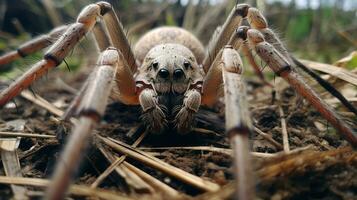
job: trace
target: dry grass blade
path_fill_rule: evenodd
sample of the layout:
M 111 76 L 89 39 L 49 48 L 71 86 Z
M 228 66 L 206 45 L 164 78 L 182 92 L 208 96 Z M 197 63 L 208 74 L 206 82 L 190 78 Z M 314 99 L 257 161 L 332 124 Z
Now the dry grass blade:
M 312 69 L 323 72 L 350 83 L 356 86 L 357 86 L 357 75 L 343 68 L 332 65 L 322 63 L 306 60 L 304 60 L 300 59 L 301 62 Z
M 38 95 L 34 96 L 30 91 L 26 90 L 21 92 L 21 96 L 39 106 L 47 110 L 51 113 L 59 117 L 63 116 L 64 112 L 56 107 L 45 99 Z M 74 124 L 78 123 L 78 120 L 74 118 L 71 118 L 70 121 L 73 125 Z
M 188 4 L 186 8 L 185 13 L 183 20 L 182 27 L 187 30 L 192 30 L 194 27 L 195 21 L 194 21 L 196 13 L 197 7 L 193 4 L 193 0 L 189 0 Z
M 124 155 L 114 160 L 116 161 L 111 161 L 111 165 L 94 181 L 91 185 L 92 188 L 94 188 L 98 186 L 109 174 L 113 172 L 113 170 L 123 162 L 126 158 L 126 156 Z M 145 131 L 133 144 L 132 146 L 135 147 L 137 147 L 145 137 L 147 135 L 147 131 Z M 139 127 L 136 127 L 136 131 L 138 128 Z M 103 154 L 103 151 L 102 152 Z
M 131 147 L 121 142 L 111 139 L 104 138 L 97 135 L 98 139 L 107 145 L 119 152 L 124 154 L 145 164 L 168 174 L 184 182 L 204 191 L 217 191 L 220 187 L 216 184 L 193 175 L 171 165 L 146 153 Z
M 135 173 L 134 172 L 123 165 L 119 165 L 114 168 L 114 169 L 125 181 L 131 190 L 135 191 L 135 193 L 153 194 L 154 193 L 154 189 L 147 183 L 143 180 Z M 100 148 L 101 153 L 104 155 L 109 162 L 115 162 L 116 158 L 113 154 L 113 153 L 103 148 Z
M 129 187 L 131 189 L 135 191 L 135 193 L 141 193 L 152 194 L 154 193 L 154 189 L 148 184 L 144 181 L 135 173 L 126 167 L 122 165 L 117 165 L 119 166 L 114 167 L 115 173 L 116 171 L 118 175 L 123 178 Z M 107 150 L 100 145 L 98 148 L 100 151 L 109 162 L 113 163 L 117 160 L 121 160 L 121 164 L 124 160 L 124 158 L 120 159 L 113 155 L 113 153 Z
M 138 148 L 141 150 L 149 150 L 147 151 L 154 150 L 186 150 L 205 151 L 214 152 L 223 154 L 231 156 L 233 155 L 233 150 L 231 149 L 220 148 L 211 146 L 193 146 L 191 147 L 152 147 Z M 251 152 L 250 155 L 256 158 L 269 158 L 276 157 L 281 154 L 275 153 L 276 154 L 269 153 Z M 147 152 L 152 154 L 156 152 Z
M 274 155 L 274 156 L 269 159 L 265 160 L 263 165 L 268 165 L 268 163 L 276 163 L 281 162 L 285 160 L 289 159 L 293 157 L 295 157 L 300 154 L 302 154 L 309 150 L 313 150 L 313 146 L 312 145 L 308 145 L 308 146 L 301 147 L 288 151 L 290 152 L 281 151 L 277 153 L 271 154 Z
M 329 162 L 329 161 L 333 162 L 337 160 L 339 156 L 351 154 L 349 160 L 353 158 L 356 159 L 357 157 L 357 152 L 355 152 L 350 148 L 343 148 L 322 152 L 310 151 L 306 151 L 302 154 L 295 154 L 295 156 L 291 156 L 283 161 L 272 163 L 256 172 L 259 176 L 261 181 L 269 180 L 280 175 L 284 174 L 285 176 L 289 174 L 293 173 L 297 171 L 303 171 L 309 167 L 313 167 L 319 165 L 323 162 Z
M 143 171 L 136 167 L 125 161 L 124 161 L 123 165 L 135 173 L 152 186 L 158 191 L 166 196 L 170 197 L 170 199 L 176 199 L 180 197 L 185 196 L 176 190 L 167 185 L 155 178 Z
M 283 141 L 283 146 L 284 152 L 288 153 L 290 150 L 289 142 L 289 138 L 288 134 L 287 125 L 284 112 L 282 107 L 281 104 L 280 98 L 280 94 L 281 93 L 277 92 L 277 100 L 279 101 L 278 106 L 279 113 L 281 122 L 282 135 Z
M 256 42 L 259 37 L 262 41 L 255 45 L 255 52 L 260 56 L 262 60 L 269 64 L 268 66 L 278 75 L 282 77 L 291 87 L 303 97 L 328 121 L 332 124 L 339 134 L 345 138 L 349 142 L 354 146 L 357 146 L 357 139 L 356 135 L 346 122 L 340 119 L 340 117 L 335 113 L 333 109 L 321 99 L 320 95 L 307 84 L 298 73 L 290 68 L 291 66 L 285 58 L 270 44 L 264 41 L 264 37 L 258 30 L 251 29 L 251 32 L 248 32 L 250 40 L 251 41 L 255 37 Z
M 37 95 L 35 96 L 29 91 L 27 90 L 25 90 L 21 92 L 21 96 L 34 103 L 44 108 L 50 112 L 58 116 L 62 116 L 64 112 L 61 110 L 57 108 L 52 104 L 48 102 L 48 101 L 41 97 Z
M 256 127 L 254 127 L 254 131 L 260 135 L 269 142 L 273 145 L 279 150 L 282 150 L 283 148 L 283 146 L 275 140 L 272 137 L 272 136 L 266 133 L 265 133 L 258 128 Z
M 338 99 L 334 98 L 332 99 L 326 99 L 326 102 L 329 104 L 337 104 L 341 103 Z M 357 102 L 357 97 L 351 97 L 353 98 L 348 98 L 346 99 L 350 102 Z
M 230 142 L 233 150 L 234 170 L 237 181 L 237 185 L 238 199 L 254 199 L 254 185 L 252 168 L 251 166 L 249 142 L 249 136 L 252 131 L 252 123 L 250 117 L 246 100 L 246 90 L 244 80 L 242 80 L 241 75 L 243 68 L 241 59 L 237 51 L 230 46 L 224 48 L 222 55 L 222 61 L 224 89 L 225 110 L 226 128 L 227 133 L 230 138 Z
M 141 150 L 149 150 L 147 151 L 154 150 L 189 150 L 204 151 L 215 152 L 227 155 L 232 155 L 232 151 L 231 149 L 221 148 L 210 146 L 190 146 L 186 147 L 148 147 L 138 148 Z
M 343 82 L 340 84 L 335 83 L 334 86 L 324 79 L 319 76 L 316 72 L 310 69 L 303 64 L 299 61 L 293 57 L 292 58 L 294 63 L 300 68 L 304 71 L 319 83 L 325 90 L 336 98 L 347 108 L 357 116 L 357 108 L 352 104 L 339 92 L 337 88 L 340 87 L 345 84 L 345 82 L 340 80 L 340 81 L 337 82 Z
M 153 15 L 149 17 L 136 22 L 129 28 L 127 35 L 134 35 L 141 31 L 146 29 L 149 27 L 158 20 L 158 19 L 167 8 L 169 5 L 169 4 L 165 2 L 161 4 L 161 6 L 153 11 L 154 14 Z
M 1 159 L 2 161 L 5 173 L 8 177 L 22 177 L 21 168 L 17 152 L 17 150 L 20 140 L 19 138 L 13 138 L 11 139 L 1 139 L 0 142 Z M 11 185 L 11 189 L 12 189 L 14 195 L 14 199 L 21 200 L 29 199 L 28 198 L 26 194 L 27 190 L 24 186 Z
M 99 198 L 105 200 L 112 200 L 116 199 L 125 200 L 134 200 L 122 194 L 121 194 L 107 190 L 94 188 L 91 188 L 87 186 L 79 185 L 71 185 L 69 190 L 69 194 L 77 196 L 80 196 L 94 198 Z M 12 177 L 0 176 L 0 183 L 5 184 L 10 184 L 23 185 L 37 187 L 46 188 L 50 185 L 51 181 L 44 179 L 34 178 Z
M 321 168 L 321 163 L 326 163 L 325 168 L 334 164 L 342 162 L 348 164 L 356 161 L 357 157 L 357 153 L 350 148 L 342 148 L 323 152 L 309 151 L 303 151 L 303 154 L 300 150 L 299 154 L 292 154 L 294 155 L 287 154 L 287 159 L 281 157 L 283 161 L 280 161 L 264 165 L 257 173 L 259 178 L 258 180 L 261 182 L 265 181 L 269 181 L 276 177 L 281 176 L 287 177 L 294 173 L 298 173 L 300 174 L 306 170 L 318 166 Z M 214 192 L 209 192 L 198 196 L 193 199 L 200 200 L 207 200 L 228 199 L 233 196 L 236 187 L 234 181 L 222 187 L 220 191 Z
M 354 51 L 352 52 L 347 56 L 343 58 L 342 58 L 334 63 L 334 65 L 340 67 L 344 67 L 355 58 L 357 57 L 357 51 Z
M 57 11 L 55 7 L 54 2 L 51 0 L 43 0 L 42 3 L 51 21 L 53 26 L 61 26 L 59 25 L 63 24 L 61 17 Z
M 3 137 L 21 137 L 38 138 L 43 138 L 47 139 L 56 138 L 56 136 L 52 135 L 38 134 L 30 133 L 26 133 L 10 132 L 4 132 L 0 131 L 0 136 Z
M 206 136 L 219 137 L 220 135 L 220 134 L 214 131 L 202 128 L 193 128 L 193 132 L 198 133 L 196 134 L 201 134 L 202 136 Z

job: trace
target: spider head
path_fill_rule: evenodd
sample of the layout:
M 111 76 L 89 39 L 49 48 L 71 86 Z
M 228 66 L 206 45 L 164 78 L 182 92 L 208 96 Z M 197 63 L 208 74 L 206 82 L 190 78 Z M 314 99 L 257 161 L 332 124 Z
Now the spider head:
M 142 65 L 140 69 L 138 77 L 146 79 L 146 82 L 150 82 L 154 87 L 157 93 L 170 93 L 183 94 L 187 89 L 190 83 L 196 82 L 197 79 L 202 79 L 202 75 L 199 68 L 196 60 L 192 52 L 187 48 L 181 45 L 168 43 L 170 44 L 166 44 L 158 45 L 151 49 L 146 56 Z

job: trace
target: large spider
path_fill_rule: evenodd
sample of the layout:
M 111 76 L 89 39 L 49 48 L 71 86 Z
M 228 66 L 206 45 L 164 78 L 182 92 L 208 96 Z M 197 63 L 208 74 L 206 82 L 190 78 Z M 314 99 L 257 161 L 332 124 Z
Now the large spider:
M 79 157 L 79 152 L 94 125 L 99 122 L 104 112 L 109 96 L 127 105 L 140 105 L 143 111 L 142 119 L 152 133 L 159 133 L 166 129 L 174 130 L 179 133 L 186 133 L 191 131 L 193 118 L 201 105 L 212 106 L 217 101 L 220 88 L 223 82 L 226 106 L 226 130 L 231 138 L 233 148 L 247 148 L 247 135 L 250 131 L 250 122 L 247 118 L 247 107 L 242 106 L 243 99 L 241 94 L 244 90 L 239 81 L 239 75 L 242 71 L 242 63 L 237 50 L 242 50 L 253 67 L 257 66 L 254 61 L 250 49 L 254 50 L 267 65 L 279 76 L 285 79 L 299 94 L 307 99 L 353 146 L 357 145 L 357 140 L 353 132 L 317 94 L 303 80 L 295 69 L 297 61 L 292 58 L 272 30 L 268 28 L 266 20 L 258 10 L 245 4 L 239 4 L 235 6 L 222 27 L 218 28 L 213 37 L 206 53 L 199 40 L 185 30 L 175 27 L 161 27 L 147 33 L 138 41 L 132 50 L 124 33 L 123 28 L 111 5 L 106 2 L 99 2 L 85 7 L 79 15 L 76 22 L 68 26 L 60 27 L 48 34 L 35 39 L 21 46 L 17 51 L 11 52 L 0 57 L 0 65 L 52 45 L 41 60 L 4 90 L 0 94 L 0 106 L 4 105 L 48 71 L 49 69 L 59 65 L 73 48 L 88 32 L 93 31 L 98 46 L 101 53 L 96 67 L 84 84 L 79 94 L 73 101 L 63 118 L 67 119 L 74 115 L 79 116 L 79 120 L 75 127 L 63 156 L 63 165 L 58 165 L 54 178 L 54 182 L 47 196 L 50 199 L 58 198 L 63 196 L 69 182 L 68 174 L 73 173 L 74 169 L 68 169 L 68 166 L 75 166 Z M 248 20 L 250 27 L 240 25 L 244 19 Z M 47 40 L 59 36 L 59 39 L 53 44 Z M 236 154 L 236 163 L 243 157 Z M 241 175 L 247 169 L 238 169 Z M 255 68 L 260 77 L 259 69 Z

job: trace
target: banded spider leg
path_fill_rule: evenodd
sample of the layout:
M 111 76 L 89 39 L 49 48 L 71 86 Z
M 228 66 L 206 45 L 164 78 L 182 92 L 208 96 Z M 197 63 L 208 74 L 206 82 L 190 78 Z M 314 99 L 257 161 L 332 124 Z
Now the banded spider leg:
M 133 75 L 137 66 L 132 52 L 123 30 L 122 26 L 110 4 L 103 2 L 87 5 L 80 13 L 75 23 L 67 26 L 55 29 L 50 34 L 42 36 L 23 45 L 16 51 L 1 57 L 0 61 L 4 63 L 9 62 L 19 57 L 39 50 L 53 44 L 45 54 L 43 59 L 32 66 L 30 70 L 26 72 L 16 80 L 7 88 L 0 93 L 0 106 L 4 105 L 42 76 L 50 69 L 59 65 L 68 54 L 85 35 L 93 30 L 98 47 L 103 52 L 98 60 L 98 65 L 93 71 L 78 95 L 72 103 L 65 115 L 64 118 L 68 118 L 76 113 L 79 117 L 79 121 L 75 125 L 72 133 L 69 139 L 70 142 L 65 146 L 64 152 L 54 174 L 53 181 L 46 194 L 46 199 L 63 199 L 69 184 L 81 158 L 81 151 L 86 148 L 90 134 L 95 126 L 100 120 L 106 106 L 108 98 L 112 91 L 112 82 L 116 79 L 115 90 L 121 94 L 112 96 L 128 104 L 138 104 L 139 102 Z M 61 35 L 57 41 L 52 44 L 50 40 L 58 36 Z M 97 18 L 103 19 L 101 24 L 97 24 Z M 115 46 L 111 48 L 107 47 Z
M 267 21 L 257 8 L 248 8 L 247 19 L 252 29 L 244 29 L 240 35 L 243 39 L 247 39 L 251 47 L 270 68 L 274 71 L 276 75 L 280 76 L 289 83 L 294 90 L 303 97 L 307 99 L 324 118 L 331 123 L 346 140 L 350 142 L 353 146 L 357 146 L 357 139 L 355 134 L 351 128 L 334 112 L 332 108 L 322 100 L 319 96 L 310 86 L 306 84 L 296 68 L 296 64 L 282 43 L 273 31 L 268 28 Z M 342 94 L 337 93 L 342 97 Z

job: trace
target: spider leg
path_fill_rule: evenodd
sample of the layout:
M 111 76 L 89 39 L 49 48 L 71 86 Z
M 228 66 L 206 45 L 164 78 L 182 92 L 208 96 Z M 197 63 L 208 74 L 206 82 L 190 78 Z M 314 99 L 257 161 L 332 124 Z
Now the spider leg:
M 323 79 L 316 73 L 305 66 L 290 54 L 278 37 L 274 32 L 274 31 L 269 28 L 267 21 L 258 9 L 254 8 L 248 8 L 247 18 L 252 28 L 259 30 L 263 35 L 266 41 L 274 46 L 274 48 L 278 51 L 285 57 L 292 67 L 292 69 L 297 71 L 297 66 L 301 69 L 314 79 L 327 91 L 335 97 L 352 112 L 357 116 L 357 108 L 352 105 L 347 99 L 328 82 Z
M 203 82 L 202 89 L 202 93 L 201 104 L 204 105 L 208 106 L 212 106 L 216 103 L 217 99 L 221 96 L 222 92 L 222 85 L 223 81 L 222 76 L 222 71 L 221 62 L 222 50 L 220 50 L 208 71 Z
M 142 90 L 139 96 L 140 105 L 141 105 L 143 112 L 142 116 L 143 120 L 147 125 L 148 128 L 154 133 L 159 133 L 164 130 L 167 126 L 168 122 L 165 118 L 165 114 L 164 113 L 160 107 L 157 96 L 156 92 L 152 89 L 151 88 L 147 88 L 143 90 Z
M 234 49 L 242 51 L 242 52 L 247 59 L 253 69 L 255 74 L 259 77 L 262 82 L 271 87 L 273 86 L 266 80 L 264 75 L 262 71 L 256 62 L 250 48 L 249 47 L 248 41 L 244 38 L 246 35 L 246 31 L 250 28 L 247 26 L 239 26 L 232 35 L 228 43 L 228 45 L 232 45 Z
M 128 67 L 127 61 L 124 58 L 122 54 L 118 51 L 119 58 L 118 63 L 116 67 L 116 73 L 115 78 L 116 84 L 113 88 L 111 95 L 111 97 L 124 103 L 129 104 L 138 104 L 138 97 L 136 93 L 135 82 L 132 73 Z M 107 29 L 106 24 L 102 21 L 98 21 L 92 29 L 99 52 L 104 52 L 109 46 L 113 46 L 112 41 Z M 68 121 L 71 117 L 79 115 L 78 111 L 80 104 L 87 89 L 89 84 L 93 81 L 93 75 L 96 72 L 92 72 L 85 82 L 82 86 L 80 90 L 69 106 L 64 114 L 60 119 L 64 121 Z M 101 2 L 99 3 L 104 11 L 113 9 L 106 3 Z M 63 137 L 64 138 L 62 129 L 58 129 L 57 133 L 57 137 L 61 142 Z M 93 70 L 96 71 L 97 67 Z
M 223 95 L 222 89 L 222 85 L 223 81 L 222 76 L 222 59 L 223 47 L 217 54 L 208 71 L 206 74 L 205 79 L 203 83 L 202 90 L 202 104 L 208 106 L 212 106 L 216 103 L 218 98 Z M 235 49 L 239 49 L 243 43 L 245 41 L 238 37 L 237 38 L 237 33 L 233 34 L 228 42 L 229 46 L 233 46 Z
M 24 57 L 35 52 L 45 48 L 51 45 L 58 37 L 62 35 L 62 33 L 69 27 L 67 26 L 61 26 L 54 29 L 50 32 L 47 34 L 41 35 L 19 46 L 17 50 L 9 52 L 1 56 L 0 57 L 0 66 L 3 65 L 7 64 L 19 58 Z
M 104 23 L 102 22 L 104 21 L 100 21 L 96 23 L 92 30 L 92 32 L 94 36 L 98 50 L 101 52 L 107 49 L 108 47 L 113 46 L 110 38 L 108 34 Z
M 216 101 L 223 84 L 224 98 L 225 102 L 226 126 L 226 131 L 230 139 L 234 154 L 234 162 L 235 166 L 234 171 L 237 177 L 238 182 L 238 186 L 237 190 L 240 197 L 236 199 L 252 199 L 254 196 L 254 183 L 251 177 L 252 175 L 251 167 L 249 157 L 249 138 L 252 128 L 251 122 L 249 115 L 248 107 L 246 102 L 245 85 L 241 77 L 243 71 L 241 58 L 236 50 L 234 50 L 232 46 L 228 45 L 218 53 L 216 58 L 208 72 L 204 81 L 202 89 L 202 104 L 209 106 L 213 105 Z
M 252 132 L 252 124 L 246 100 L 246 90 L 244 81 L 241 76 L 242 75 L 243 67 L 240 57 L 237 51 L 232 48 L 232 46 L 227 46 L 223 49 L 222 56 L 222 72 L 224 87 L 226 130 L 228 136 L 234 153 L 234 170 L 237 182 L 237 199 L 254 199 L 254 184 L 253 175 L 250 158 L 250 153 L 249 136 Z
M 61 116 L 61 120 L 64 121 L 69 121 L 71 117 L 78 115 L 78 109 L 84 95 L 85 94 L 89 84 L 93 81 L 93 77 L 98 67 L 96 67 L 90 74 L 73 100 L 66 110 L 66 112 Z M 111 42 L 109 37 L 107 34 L 103 23 L 99 22 L 97 22 L 92 31 L 93 32 L 98 50 L 101 52 L 105 51 L 110 45 L 111 47 Z M 64 138 L 62 129 L 58 129 L 56 133 L 57 138 L 59 141 L 63 141 L 63 137 Z
M 311 87 L 306 84 L 298 73 L 294 70 L 292 70 L 292 67 L 287 58 L 280 53 L 274 46 L 269 43 L 265 41 L 264 37 L 258 30 L 254 29 L 250 29 L 247 33 L 248 39 L 250 43 L 254 48 L 256 52 L 261 58 L 276 74 L 286 80 L 290 85 L 293 88 L 302 96 L 306 98 L 319 112 L 322 116 L 330 122 L 339 132 L 342 136 L 354 146 L 357 146 L 357 139 L 355 134 L 351 128 L 343 121 L 339 117 L 319 96 Z
M 46 192 L 45 199 L 63 199 L 72 178 L 79 166 L 78 164 L 89 143 L 91 132 L 99 122 L 105 110 L 110 93 L 112 88 L 115 72 L 119 57 L 118 51 L 115 49 L 108 49 L 101 54 L 98 61 L 99 68 L 94 71 L 90 82 L 89 82 L 82 100 L 79 105 L 79 118 L 78 122 L 75 126 L 73 131 L 63 152 L 57 165 L 53 176 L 51 185 Z
M 113 46 L 119 50 L 123 55 L 129 66 L 132 73 L 134 74 L 137 70 L 137 66 L 135 58 L 132 50 L 123 28 L 122 24 L 118 18 L 113 8 L 109 3 L 105 2 L 98 2 L 97 4 L 101 6 L 103 12 L 106 12 L 103 16 L 103 21 L 104 21 L 107 28 L 108 33 L 111 39 Z
M 251 27 L 252 28 L 260 31 L 263 35 L 266 41 L 272 45 L 273 45 L 276 50 L 286 58 L 288 62 L 293 64 L 293 62 L 290 56 L 288 51 L 278 37 L 274 32 L 274 31 L 269 28 L 268 25 L 267 21 L 257 8 L 252 7 L 248 9 L 247 18 L 248 21 Z M 241 34 L 244 35 L 244 33 Z
M 114 99 L 119 101 L 128 105 L 138 105 L 139 103 L 139 97 L 134 77 L 134 73 L 131 71 L 126 59 L 125 59 L 123 54 L 119 51 L 119 60 L 115 77 L 115 86 L 113 89 L 111 97 L 115 98 Z
M 46 73 L 50 69 L 60 64 L 66 56 L 83 37 L 88 32 L 92 29 L 96 22 L 96 19 L 103 11 L 99 5 L 95 4 L 90 4 L 83 9 L 77 18 L 77 22 L 69 26 L 65 32 L 62 35 L 51 47 L 45 54 L 43 59 L 32 66 L 31 69 L 18 78 L 7 88 L 0 93 L 0 106 L 6 105 L 6 103 L 17 95 L 24 89 L 28 87 L 36 80 Z
M 206 73 L 207 73 L 213 62 L 219 52 L 229 41 L 233 32 L 241 23 L 242 19 L 246 16 L 249 6 L 246 4 L 237 4 L 232 10 L 230 14 L 227 18 L 225 22 L 222 26 L 222 27 L 216 30 L 214 36 L 211 40 L 208 49 L 208 51 L 203 61 L 203 68 Z
M 97 3 L 100 4 L 106 12 L 103 22 L 99 22 L 94 26 L 93 31 L 99 51 L 103 51 L 110 46 L 113 46 L 118 49 L 119 57 L 115 79 L 116 85 L 113 89 L 111 96 L 112 98 L 128 105 L 135 105 L 139 104 L 138 94 L 136 92 L 136 86 L 134 78 L 134 73 L 136 72 L 137 68 L 131 48 L 125 35 L 121 24 L 112 8 L 109 3 L 103 2 Z
M 200 92 L 196 89 L 188 89 L 190 90 L 186 91 L 185 96 L 183 101 L 183 105 L 182 107 L 177 114 L 174 121 L 176 127 L 178 131 L 178 133 L 183 134 L 187 133 L 192 130 L 193 123 L 191 122 L 194 120 L 194 116 L 198 111 L 201 104 L 201 96 Z

